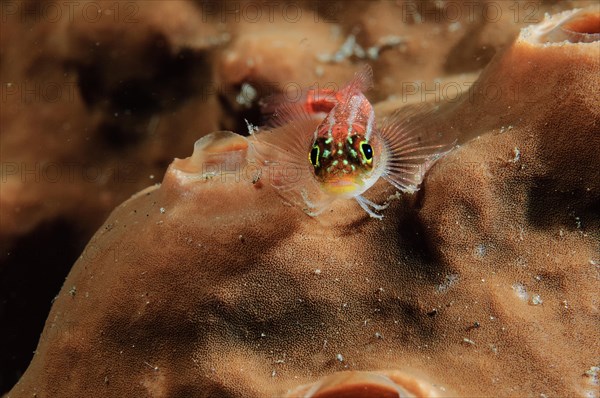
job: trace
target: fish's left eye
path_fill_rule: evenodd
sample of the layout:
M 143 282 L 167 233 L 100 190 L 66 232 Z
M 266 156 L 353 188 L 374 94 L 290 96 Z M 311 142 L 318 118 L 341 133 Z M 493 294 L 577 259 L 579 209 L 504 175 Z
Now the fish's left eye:
M 370 164 L 372 162 L 373 156 L 373 150 L 370 144 L 369 145 L 366 141 L 362 141 L 360 144 L 360 150 L 366 162 L 366 163 Z
M 314 167 L 318 167 L 319 165 L 319 156 L 320 150 L 319 146 L 315 145 L 314 145 L 311 150 L 309 157 L 311 163 Z

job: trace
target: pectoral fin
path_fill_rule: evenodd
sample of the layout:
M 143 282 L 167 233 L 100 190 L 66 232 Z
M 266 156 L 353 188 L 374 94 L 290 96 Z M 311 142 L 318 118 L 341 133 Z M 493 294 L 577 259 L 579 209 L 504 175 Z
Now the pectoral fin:
M 434 162 L 447 153 L 456 145 L 456 135 L 454 131 L 439 131 L 425 126 L 433 126 L 430 119 L 438 117 L 438 110 L 436 106 L 426 104 L 408 109 L 402 108 L 396 111 L 383 122 L 380 132 L 384 143 L 384 151 L 382 158 L 384 169 L 382 176 L 399 190 L 406 192 L 415 192 L 419 187 L 427 170 L 432 166 Z

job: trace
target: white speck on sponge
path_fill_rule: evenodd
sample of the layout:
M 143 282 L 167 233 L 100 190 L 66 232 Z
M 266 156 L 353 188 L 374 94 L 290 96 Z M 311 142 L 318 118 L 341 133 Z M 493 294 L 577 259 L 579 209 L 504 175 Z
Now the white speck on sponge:
M 527 301 L 529 296 L 524 285 L 520 283 L 516 283 L 512 285 L 512 288 L 520 299 L 524 301 Z
M 257 90 L 253 86 L 248 83 L 243 83 L 241 87 L 240 93 L 236 97 L 236 102 L 239 104 L 249 108 L 251 107 L 253 102 L 257 96 Z
M 543 303 L 543 301 L 540 296 L 539 294 L 536 294 L 532 296 L 530 302 L 531 305 L 539 305 Z

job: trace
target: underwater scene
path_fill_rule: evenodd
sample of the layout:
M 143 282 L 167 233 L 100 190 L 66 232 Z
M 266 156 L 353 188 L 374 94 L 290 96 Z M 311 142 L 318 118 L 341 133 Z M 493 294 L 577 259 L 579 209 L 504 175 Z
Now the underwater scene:
M 394 0 L 368 1 L 266 0 L 186 1 L 164 0 L 8 0 L 0 2 L 0 394 L 3 398 L 104 397 L 186 398 L 191 397 L 540 397 L 600 397 L 600 3 L 595 0 Z

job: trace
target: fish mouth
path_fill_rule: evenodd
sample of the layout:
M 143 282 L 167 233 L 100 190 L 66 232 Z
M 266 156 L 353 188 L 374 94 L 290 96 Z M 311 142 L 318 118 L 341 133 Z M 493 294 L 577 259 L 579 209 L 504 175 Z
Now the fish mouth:
M 350 177 L 339 177 L 335 176 L 328 179 L 322 184 L 325 191 L 331 194 L 340 195 L 346 195 L 351 194 L 359 190 L 363 185 L 358 183 L 356 178 Z

